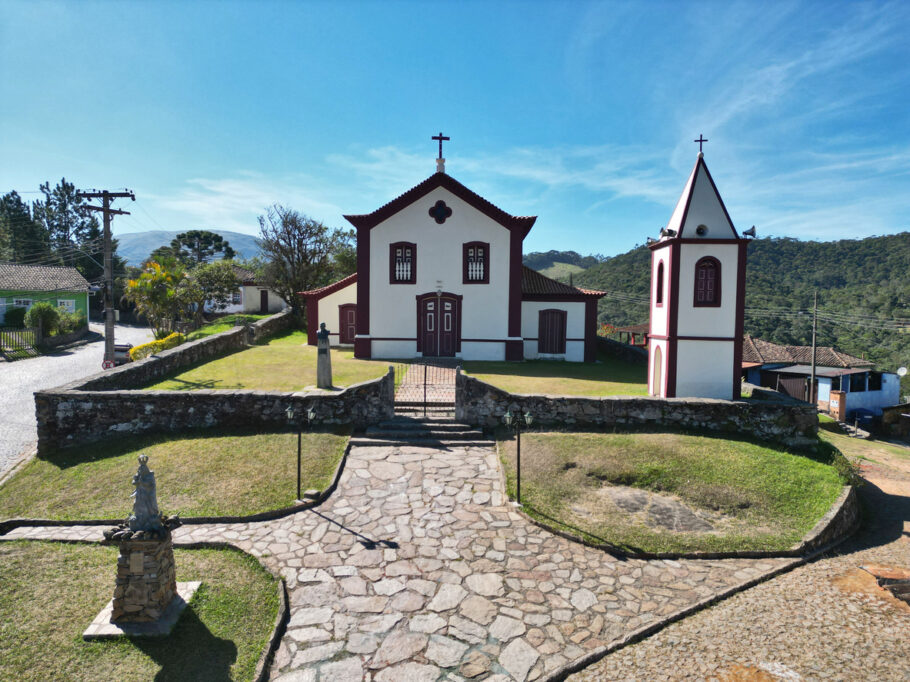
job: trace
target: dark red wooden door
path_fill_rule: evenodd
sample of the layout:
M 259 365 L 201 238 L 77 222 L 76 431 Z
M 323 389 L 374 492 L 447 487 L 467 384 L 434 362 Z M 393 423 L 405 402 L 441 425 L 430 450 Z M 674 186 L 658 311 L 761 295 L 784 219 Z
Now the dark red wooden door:
M 353 344 L 356 331 L 356 304 L 345 304 L 339 306 L 339 318 L 341 327 L 339 332 L 340 338 L 340 343 L 345 344 Z
M 458 308 L 457 302 L 454 298 L 442 296 L 423 299 L 420 306 L 421 320 L 422 351 L 424 356 L 444 356 L 453 357 L 456 351 L 458 326 L 457 322 Z
M 268 312 L 268 290 L 260 290 L 260 313 L 263 314 Z
M 567 315 L 566 311 L 553 309 L 539 311 L 538 349 L 538 353 L 551 354 L 564 354 L 566 350 L 566 329 Z

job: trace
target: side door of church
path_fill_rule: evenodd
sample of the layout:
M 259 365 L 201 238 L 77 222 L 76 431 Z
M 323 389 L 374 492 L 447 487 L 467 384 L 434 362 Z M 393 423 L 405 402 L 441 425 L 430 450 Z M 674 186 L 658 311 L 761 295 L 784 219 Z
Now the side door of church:
M 339 338 L 341 344 L 353 344 L 356 333 L 356 304 L 344 304 L 339 306 L 339 319 L 340 323 Z

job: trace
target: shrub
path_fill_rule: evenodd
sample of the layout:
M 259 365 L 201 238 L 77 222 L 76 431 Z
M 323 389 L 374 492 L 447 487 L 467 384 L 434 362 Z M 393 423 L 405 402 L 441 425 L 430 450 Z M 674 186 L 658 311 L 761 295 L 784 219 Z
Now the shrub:
M 58 325 L 58 333 L 64 334 L 70 333 L 86 326 L 86 317 L 84 312 L 79 310 L 74 313 L 70 313 L 64 310 L 60 310 L 60 317 Z
M 57 330 L 60 319 L 60 310 L 50 302 L 42 301 L 34 303 L 25 315 L 24 321 L 26 326 L 31 327 L 41 327 L 43 335 L 48 336 Z
M 175 332 L 162 339 L 139 345 L 130 350 L 130 356 L 131 360 L 136 361 L 165 350 L 178 346 L 185 342 L 186 336 L 178 332 Z
M 24 326 L 24 320 L 27 310 L 25 307 L 16 307 L 8 309 L 5 315 L 3 325 L 6 326 L 20 328 Z

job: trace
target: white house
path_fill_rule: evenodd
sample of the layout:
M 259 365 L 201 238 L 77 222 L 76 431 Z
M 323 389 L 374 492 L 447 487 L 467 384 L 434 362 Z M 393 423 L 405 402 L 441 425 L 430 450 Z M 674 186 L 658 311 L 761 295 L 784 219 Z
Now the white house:
M 352 344 L 357 358 L 458 357 L 473 360 L 520 360 L 524 358 L 558 358 L 570 361 L 593 361 L 596 356 L 597 300 L 604 294 L 559 283 L 522 266 L 522 244 L 537 218 L 509 215 L 444 172 L 444 159 L 439 158 L 435 174 L 370 214 L 344 216 L 357 230 L 357 272 L 329 286 L 305 292 L 310 343 L 315 345 L 318 322 L 326 322 L 332 344 Z
M 285 302 L 274 292 L 258 281 L 255 274 L 251 271 L 236 265 L 232 265 L 235 274 L 241 285 L 233 293 L 231 302 L 224 308 L 220 308 L 217 312 L 226 313 L 239 313 L 262 314 L 278 312 L 287 307 Z M 210 313 L 215 308 L 207 301 L 204 309 Z
M 667 226 L 661 232 L 661 238 L 652 244 L 648 386 L 650 395 L 662 397 L 694 397 L 738 399 L 740 394 L 747 238 L 741 238 L 735 228 L 705 163 L 703 155 L 701 151 Z

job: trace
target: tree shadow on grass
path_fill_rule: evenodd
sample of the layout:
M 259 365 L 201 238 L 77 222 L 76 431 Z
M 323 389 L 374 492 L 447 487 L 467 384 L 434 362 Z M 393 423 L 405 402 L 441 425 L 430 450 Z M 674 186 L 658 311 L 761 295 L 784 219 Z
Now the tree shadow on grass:
M 157 682 L 184 681 L 201 682 L 210 680 L 214 682 L 231 679 L 230 669 L 237 658 L 237 647 L 233 641 L 216 637 L 200 619 L 193 608 L 189 605 L 182 615 L 176 627 L 168 637 L 160 638 L 131 638 L 131 643 L 162 667 L 153 680 Z

